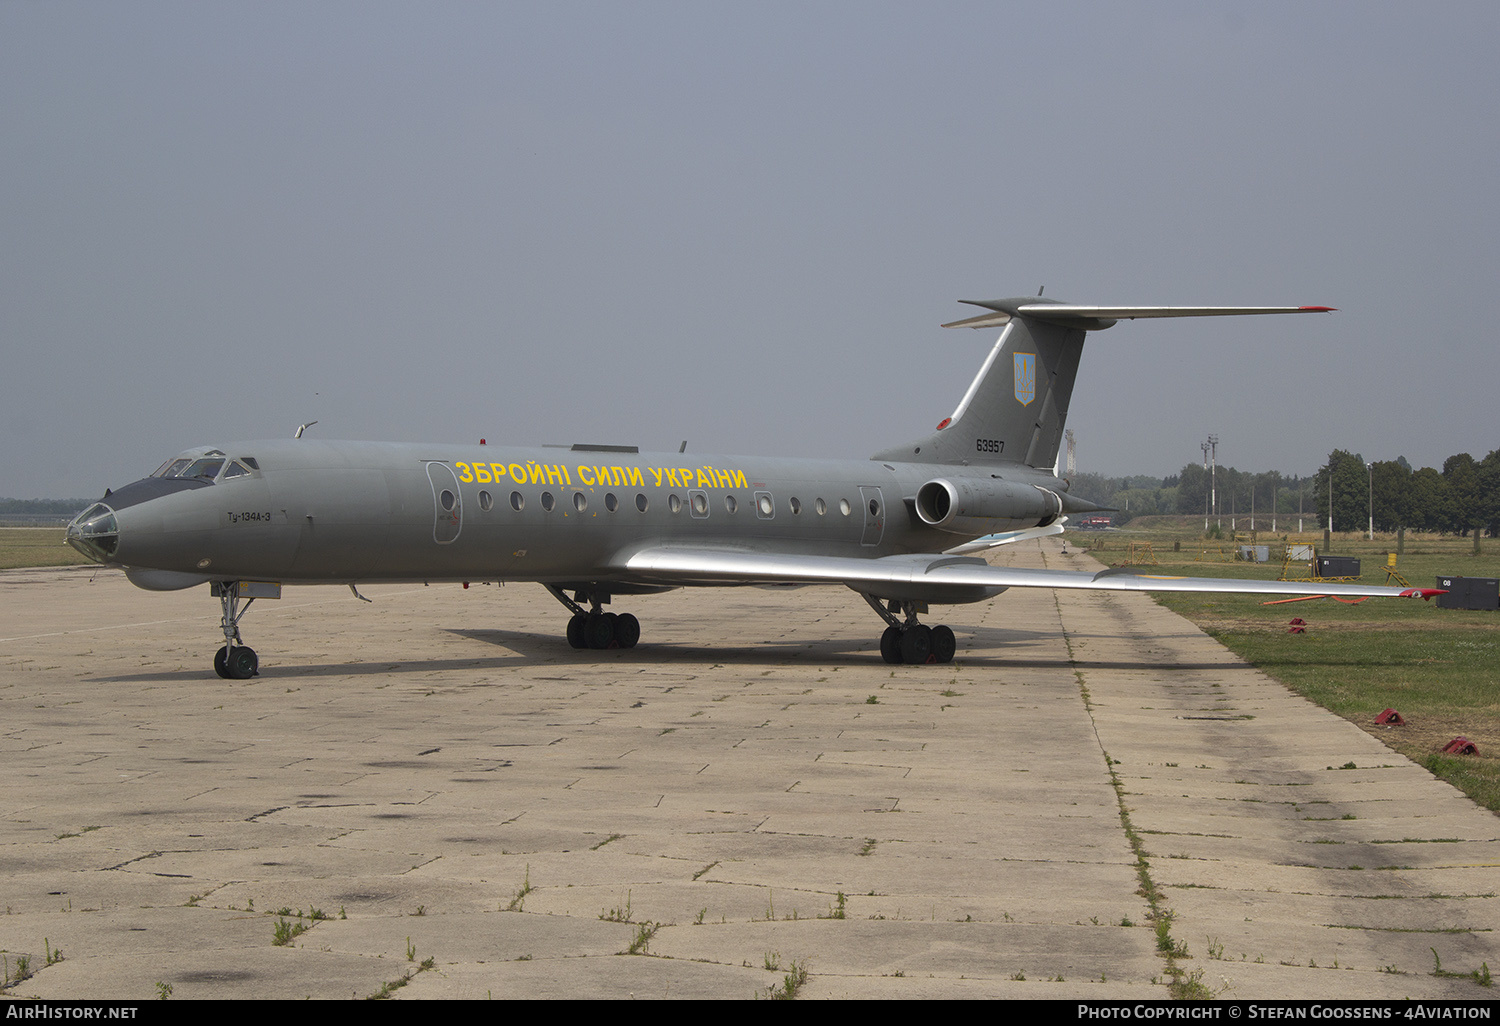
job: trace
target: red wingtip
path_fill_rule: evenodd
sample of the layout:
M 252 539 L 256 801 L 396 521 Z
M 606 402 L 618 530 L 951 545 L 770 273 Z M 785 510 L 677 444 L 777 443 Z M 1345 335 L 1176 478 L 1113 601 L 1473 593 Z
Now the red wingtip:
M 1435 596 L 1447 593 L 1447 589 L 1409 588 L 1400 593 L 1400 597 L 1409 597 L 1420 598 L 1429 602 Z
M 1337 308 L 1322 306 L 1302 306 L 1298 309 L 1303 312 L 1336 312 Z

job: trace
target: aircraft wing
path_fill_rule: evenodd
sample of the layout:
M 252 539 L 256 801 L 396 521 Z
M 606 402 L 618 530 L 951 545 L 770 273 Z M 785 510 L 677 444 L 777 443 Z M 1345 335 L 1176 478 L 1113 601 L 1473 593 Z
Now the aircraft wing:
M 1122 591 L 1228 593 L 1273 595 L 1411 597 L 1429 598 L 1440 592 L 1435 589 L 1404 588 L 1310 581 L 1271 581 L 1189 577 L 1138 573 L 1125 567 L 1093 572 L 994 566 L 976 557 L 935 554 L 910 554 L 867 559 L 696 547 L 656 546 L 639 550 L 625 558 L 622 568 L 633 577 L 659 584 L 687 585 L 732 584 L 842 584 L 860 592 L 899 593 L 904 586 L 934 596 L 951 587 L 956 602 L 970 602 L 975 588 L 1005 589 L 1014 587 Z

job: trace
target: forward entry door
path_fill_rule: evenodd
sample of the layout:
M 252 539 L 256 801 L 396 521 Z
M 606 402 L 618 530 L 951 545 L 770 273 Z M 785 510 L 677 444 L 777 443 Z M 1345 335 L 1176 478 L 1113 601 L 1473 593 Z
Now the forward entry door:
M 437 544 L 449 544 L 456 540 L 460 533 L 462 521 L 462 500 L 458 481 L 451 467 L 441 462 L 427 462 L 426 467 L 434 498 L 434 539 Z
M 877 486 L 859 486 L 864 519 L 864 525 L 861 544 L 865 546 L 875 546 L 880 542 L 886 517 L 881 488 Z

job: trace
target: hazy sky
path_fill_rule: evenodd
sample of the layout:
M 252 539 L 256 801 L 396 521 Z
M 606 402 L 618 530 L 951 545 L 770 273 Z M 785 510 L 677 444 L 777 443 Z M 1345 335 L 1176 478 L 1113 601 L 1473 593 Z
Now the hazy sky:
M 858 457 L 926 433 L 953 410 L 994 336 L 937 327 L 972 312 L 954 301 L 1036 293 L 1082 303 L 1334 305 L 1328 316 L 1125 323 L 1089 338 L 1070 416 L 1082 471 L 1166 474 L 1201 458 L 1200 441 L 1216 432 L 1221 464 L 1308 473 L 1335 447 L 1423 466 L 1500 447 L 1494 412 L 1500 362 L 1491 336 L 1500 244 L 1499 5 L 1492 3 L 886 3 L 870 2 L 184 3 L 0 0 L 0 496 L 93 496 L 137 478 L 186 446 L 289 435 L 305 420 L 319 437 L 533 443 L 587 441 L 706 452 Z

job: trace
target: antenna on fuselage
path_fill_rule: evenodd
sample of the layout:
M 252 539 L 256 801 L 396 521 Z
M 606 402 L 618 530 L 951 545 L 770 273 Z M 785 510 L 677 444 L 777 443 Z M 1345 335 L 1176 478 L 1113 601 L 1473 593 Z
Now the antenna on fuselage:
M 683 440 L 679 448 L 679 454 L 684 453 L 686 449 L 687 445 L 687 440 Z
M 295 430 L 294 439 L 300 439 L 306 429 L 319 422 L 315 420 L 301 425 Z

